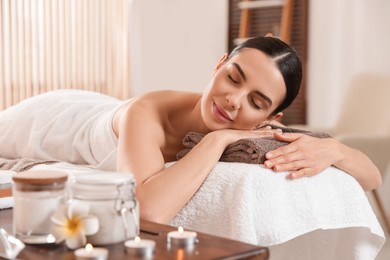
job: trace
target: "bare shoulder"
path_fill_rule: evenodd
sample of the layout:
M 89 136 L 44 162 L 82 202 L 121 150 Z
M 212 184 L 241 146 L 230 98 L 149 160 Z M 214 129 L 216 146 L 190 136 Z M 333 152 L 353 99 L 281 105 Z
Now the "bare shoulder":
M 164 120 L 165 120 L 168 115 L 172 113 L 176 113 L 195 103 L 199 99 L 200 95 L 199 93 L 189 92 L 170 90 L 164 90 L 162 91 L 158 91 L 150 92 L 133 99 L 128 105 L 128 109 L 127 113 L 131 113 L 134 110 L 142 110 Z
M 192 104 L 198 100 L 200 95 L 199 93 L 170 90 L 163 90 L 161 91 L 153 91 L 133 98 L 124 103 L 124 104 L 116 113 L 113 120 L 113 127 L 115 132 L 119 137 L 119 128 L 120 122 L 129 118 L 134 118 L 146 124 L 153 123 L 155 128 L 163 125 L 172 113 L 176 113 L 186 108 L 190 104 Z
M 115 116 L 113 124 L 114 130 L 118 137 L 118 168 L 128 170 L 135 172 L 145 172 L 143 180 L 150 177 L 150 173 L 155 173 L 161 170 L 164 166 L 165 162 L 174 160 L 178 149 L 182 147 L 182 133 L 178 131 L 178 124 L 183 124 L 181 119 L 182 115 L 188 113 L 190 107 L 194 105 L 199 100 L 200 94 L 175 91 L 158 91 L 145 94 L 131 100 L 122 107 Z M 129 159 L 131 154 L 132 161 Z M 144 166 L 149 163 L 148 167 Z M 144 158 L 148 158 L 147 162 Z

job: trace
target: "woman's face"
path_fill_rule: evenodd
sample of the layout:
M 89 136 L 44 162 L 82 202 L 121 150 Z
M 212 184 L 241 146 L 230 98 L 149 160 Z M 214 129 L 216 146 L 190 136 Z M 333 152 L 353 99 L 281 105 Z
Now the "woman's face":
M 282 102 L 286 94 L 286 89 L 283 77 L 272 58 L 267 56 L 259 50 L 248 48 L 242 50 L 225 63 L 226 55 L 222 58 L 215 68 L 215 73 L 209 84 L 203 93 L 201 106 L 203 119 L 207 127 L 212 131 L 226 128 L 246 130 L 254 129 L 260 125 L 281 116 L 283 114 L 270 115 Z

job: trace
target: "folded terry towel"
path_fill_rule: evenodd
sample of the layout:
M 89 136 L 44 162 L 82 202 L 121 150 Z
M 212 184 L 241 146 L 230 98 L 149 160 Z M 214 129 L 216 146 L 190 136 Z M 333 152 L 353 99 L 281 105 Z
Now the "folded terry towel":
M 219 161 L 226 162 L 238 162 L 256 164 L 260 164 L 264 163 L 265 159 L 265 154 L 269 151 L 271 151 L 288 144 L 288 143 L 276 140 L 272 138 L 245 138 L 237 141 L 227 146 L 221 157 Z M 190 132 L 186 134 L 183 140 L 183 143 L 186 148 L 177 153 L 177 159 L 179 160 L 185 156 L 193 147 L 199 143 L 204 136 L 204 134 L 194 132 Z M 292 128 L 275 126 L 276 125 L 268 125 L 275 129 L 281 129 L 285 133 L 302 133 L 311 136 L 319 138 L 328 138 L 331 136 L 326 133 L 322 132 L 315 132 Z
M 52 164 L 57 162 L 58 161 L 48 160 L 39 160 L 27 158 L 17 159 L 10 159 L 0 158 L 0 170 L 6 170 L 10 171 L 19 172 L 28 170 L 37 165 L 42 164 Z

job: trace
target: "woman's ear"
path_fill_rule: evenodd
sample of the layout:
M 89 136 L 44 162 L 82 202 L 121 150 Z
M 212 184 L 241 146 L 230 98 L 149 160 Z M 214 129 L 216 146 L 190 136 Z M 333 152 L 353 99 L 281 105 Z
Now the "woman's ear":
M 269 124 L 280 126 L 282 126 L 284 125 L 277 121 L 278 120 L 284 115 L 282 114 L 284 113 L 280 112 L 275 115 L 271 115 L 264 121 L 255 126 L 254 129 L 259 129 L 268 125 Z
M 228 57 L 228 55 L 229 54 L 225 53 L 224 54 L 220 59 L 218 63 L 215 67 L 213 71 L 213 75 L 218 71 L 220 67 L 224 64 Z
M 275 121 L 281 119 L 283 115 L 283 113 L 282 112 L 278 112 L 277 114 L 271 117 L 272 118 L 271 121 Z

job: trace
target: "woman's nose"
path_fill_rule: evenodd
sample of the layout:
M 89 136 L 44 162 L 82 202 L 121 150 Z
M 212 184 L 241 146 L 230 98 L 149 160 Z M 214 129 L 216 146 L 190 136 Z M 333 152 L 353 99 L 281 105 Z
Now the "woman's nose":
M 234 93 L 236 94 L 231 94 L 226 96 L 226 100 L 229 108 L 229 105 L 232 109 L 236 110 L 240 108 L 241 107 L 241 103 L 242 95 L 239 93 Z

